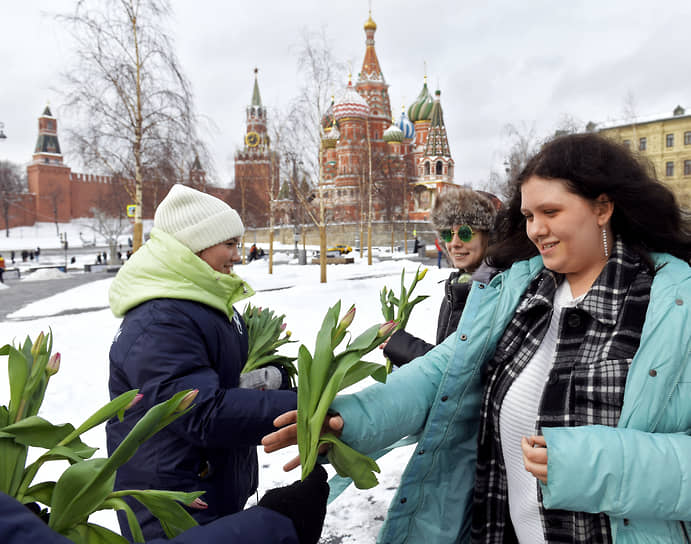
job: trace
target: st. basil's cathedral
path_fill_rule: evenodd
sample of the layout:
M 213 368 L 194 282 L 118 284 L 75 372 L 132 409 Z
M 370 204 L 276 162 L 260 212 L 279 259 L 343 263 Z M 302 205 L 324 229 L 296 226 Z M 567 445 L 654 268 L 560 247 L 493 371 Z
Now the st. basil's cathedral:
M 441 103 L 439 89 L 432 96 L 425 81 L 417 99 L 397 119 L 393 119 L 387 84 L 376 53 L 374 36 L 377 26 L 370 16 L 364 26 L 366 46 L 362 68 L 354 85 L 350 77 L 344 89 L 334 97 L 322 120 L 322 137 L 320 153 L 321 190 L 315 193 L 323 196 L 328 222 L 355 223 L 366 220 L 369 210 L 369 182 L 372 184 L 372 220 L 385 222 L 412 221 L 426 221 L 438 193 L 447 185 L 453 184 L 454 162 L 450 152 Z M 271 154 L 266 124 L 266 108 L 262 105 L 255 73 L 255 79 L 251 105 L 247 109 L 245 146 L 235 154 L 235 187 L 232 205 L 241 206 L 237 200 L 242 196 L 246 210 L 249 202 L 262 203 L 264 217 L 268 217 L 271 180 L 277 179 L 277 161 Z M 318 197 L 312 202 L 318 205 Z

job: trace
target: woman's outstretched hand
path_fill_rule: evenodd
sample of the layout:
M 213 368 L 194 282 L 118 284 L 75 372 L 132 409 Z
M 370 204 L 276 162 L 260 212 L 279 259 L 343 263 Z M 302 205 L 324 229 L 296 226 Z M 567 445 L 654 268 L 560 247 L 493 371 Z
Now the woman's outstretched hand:
M 284 413 L 277 417 L 273 423 L 279 430 L 264 436 L 261 442 L 266 453 L 277 451 L 289 446 L 297 444 L 297 411 L 293 410 Z M 322 428 L 322 433 L 332 433 L 339 437 L 345 423 L 340 415 L 327 415 Z M 299 456 L 285 464 L 283 468 L 286 472 L 292 470 L 300 465 L 300 461 Z M 327 445 L 323 445 L 319 452 L 323 453 L 327 450 Z

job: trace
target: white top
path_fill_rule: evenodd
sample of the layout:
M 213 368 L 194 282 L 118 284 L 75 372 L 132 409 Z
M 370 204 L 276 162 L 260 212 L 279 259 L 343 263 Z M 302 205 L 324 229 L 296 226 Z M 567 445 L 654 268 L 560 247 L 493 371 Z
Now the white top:
M 499 421 L 500 438 L 507 475 L 509 510 L 512 523 L 519 542 L 525 544 L 541 544 L 545 542 L 542 522 L 539 511 L 537 499 L 537 479 L 525 469 L 521 447 L 521 438 L 536 434 L 536 420 L 544 386 L 554 362 L 561 308 L 574 306 L 583 296 L 573 299 L 568 281 L 564 280 L 555 293 L 553 304 L 553 312 L 548 330 L 537 351 L 507 391 L 500 410 Z

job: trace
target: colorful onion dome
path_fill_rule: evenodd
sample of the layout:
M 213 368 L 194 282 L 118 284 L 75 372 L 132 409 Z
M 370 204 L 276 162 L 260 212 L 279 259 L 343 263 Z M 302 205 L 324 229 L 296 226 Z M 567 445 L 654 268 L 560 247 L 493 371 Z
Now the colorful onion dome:
M 346 118 L 366 118 L 369 114 L 369 106 L 365 99 L 355 90 L 350 79 L 348 85 L 338 98 L 336 98 L 333 108 L 333 114 L 336 121 Z
M 370 30 L 375 30 L 376 32 L 377 26 L 376 24 L 373 20 L 371 16 L 371 11 L 370 11 L 368 19 L 365 23 L 364 25 L 364 29 L 365 31 Z
M 433 99 L 428 90 L 426 78 L 422 89 L 415 102 L 408 108 L 408 117 L 412 122 L 425 121 L 430 120 L 433 103 Z
M 415 130 L 414 125 L 406 115 L 405 108 L 403 110 L 397 124 L 403 133 L 405 139 L 413 139 L 415 136 Z
M 383 140 L 388 143 L 401 143 L 404 138 L 404 134 L 402 130 L 396 125 L 395 120 L 392 119 L 392 123 L 390 127 L 384 131 L 383 136 Z

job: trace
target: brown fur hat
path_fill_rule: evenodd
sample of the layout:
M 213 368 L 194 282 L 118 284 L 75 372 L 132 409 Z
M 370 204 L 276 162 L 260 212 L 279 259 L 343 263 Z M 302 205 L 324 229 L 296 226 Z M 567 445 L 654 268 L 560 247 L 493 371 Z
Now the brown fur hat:
M 430 215 L 430 221 L 436 230 L 448 229 L 455 225 L 469 224 L 472 228 L 482 231 L 491 232 L 494 228 L 494 224 L 497 211 L 495 206 L 489 198 L 478 192 L 468 188 L 457 186 L 459 187 L 449 187 L 438 195 L 433 209 Z

